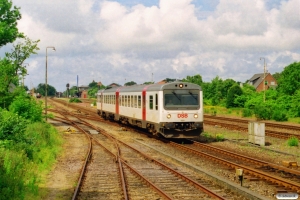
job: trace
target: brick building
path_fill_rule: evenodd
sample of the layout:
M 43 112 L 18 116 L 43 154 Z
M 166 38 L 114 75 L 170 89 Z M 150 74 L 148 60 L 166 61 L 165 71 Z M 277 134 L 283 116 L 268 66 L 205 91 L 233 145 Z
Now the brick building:
M 247 82 L 249 84 L 255 87 L 256 91 L 263 91 L 264 89 L 266 90 L 270 88 L 276 88 L 277 86 L 277 82 L 275 78 L 269 73 L 259 73 L 261 74 L 256 74 L 251 77 Z M 265 79 L 264 77 L 265 75 Z M 265 87 L 264 85 L 265 83 Z

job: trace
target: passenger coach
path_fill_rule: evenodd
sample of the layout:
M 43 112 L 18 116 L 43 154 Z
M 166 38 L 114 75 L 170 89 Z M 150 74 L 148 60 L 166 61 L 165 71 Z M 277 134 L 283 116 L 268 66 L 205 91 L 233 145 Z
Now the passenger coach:
M 195 84 L 180 82 L 171 82 L 173 83 L 145 85 L 140 85 L 117 87 L 98 91 L 97 96 L 97 112 L 101 117 L 140 127 L 146 129 L 154 135 L 160 134 L 167 138 L 191 138 L 198 137 L 203 131 L 203 95 L 201 87 Z

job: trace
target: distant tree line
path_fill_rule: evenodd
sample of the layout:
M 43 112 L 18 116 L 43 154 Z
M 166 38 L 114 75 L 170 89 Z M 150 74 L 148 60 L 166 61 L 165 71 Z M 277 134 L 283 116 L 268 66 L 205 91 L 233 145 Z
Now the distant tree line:
M 263 96 L 265 91 L 257 92 L 253 86 L 245 83 L 242 84 L 231 79 L 222 80 L 218 76 L 210 82 L 203 82 L 201 75 L 187 76 L 183 81 L 194 83 L 199 85 L 202 87 L 204 95 L 204 105 L 221 106 L 229 108 L 242 108 L 244 117 L 255 115 L 258 119 L 273 119 L 279 121 L 285 121 L 291 118 L 300 117 L 300 62 L 295 62 L 283 68 L 285 69 L 280 73 L 275 73 L 273 78 L 277 78 L 278 87 L 274 89 L 272 87 L 265 92 L 265 102 Z

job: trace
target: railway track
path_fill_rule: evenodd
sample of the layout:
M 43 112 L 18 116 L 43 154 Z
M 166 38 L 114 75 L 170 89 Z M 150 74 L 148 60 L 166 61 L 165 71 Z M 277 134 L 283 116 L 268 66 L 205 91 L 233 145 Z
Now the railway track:
M 136 194 L 145 196 L 145 193 L 141 194 L 140 192 L 141 188 L 134 187 L 137 185 L 143 185 L 148 186 L 148 188 L 142 190 L 147 192 L 148 197 L 144 198 L 157 199 L 161 198 L 168 199 L 182 199 L 186 198 L 191 199 L 204 199 L 208 198 L 219 199 L 225 199 L 225 198 L 183 174 L 171 168 L 150 156 L 143 153 L 139 150 L 121 141 L 117 141 L 117 143 L 122 143 L 122 156 L 113 151 L 117 145 L 110 145 L 109 149 L 106 146 L 112 138 L 105 133 L 101 136 L 94 136 L 88 133 L 88 137 L 92 139 L 91 144 L 97 143 L 109 153 L 104 154 L 101 148 L 92 146 L 90 151 L 93 151 L 92 158 L 88 164 L 90 154 L 87 155 L 86 163 L 87 167 L 83 167 L 79 181 L 73 197 L 73 199 L 84 199 L 88 198 L 107 199 L 123 199 L 127 190 L 129 199 L 137 199 Z M 60 112 L 60 114 L 65 116 L 67 123 L 71 123 L 83 132 L 87 134 L 89 129 L 104 132 L 90 124 L 81 120 L 74 116 L 66 117 L 67 112 Z M 130 171 L 130 174 L 116 176 L 116 171 Z M 111 162 L 113 160 L 120 164 L 118 169 L 114 167 L 116 162 Z M 103 137 L 104 134 L 110 140 L 104 140 L 104 138 L 96 138 L 99 137 Z M 119 179 L 125 185 L 117 187 L 119 185 Z M 103 191 L 96 186 L 100 184 L 103 189 Z M 98 141 L 100 141 L 105 141 L 105 146 Z M 134 173 L 138 178 L 131 177 Z M 120 152 L 119 146 L 115 151 Z M 123 193 L 121 192 L 120 188 L 123 188 Z M 149 185 L 153 189 L 149 190 Z M 110 158 L 115 155 L 114 159 Z M 135 179 L 134 183 L 130 182 Z M 113 175 L 109 177 L 107 174 Z M 101 166 L 104 168 L 101 171 Z M 62 121 L 64 119 L 57 119 Z M 115 137 L 113 140 L 117 140 Z M 141 179 L 143 180 L 141 184 Z
M 279 186 L 283 186 L 287 191 L 292 190 L 299 193 L 300 191 L 300 171 L 296 169 L 293 169 L 278 165 L 268 162 L 246 156 L 215 147 L 211 145 L 204 144 L 194 141 L 188 146 L 182 145 L 172 142 L 170 144 L 190 152 L 198 155 L 207 157 L 210 159 L 217 160 L 222 163 L 234 169 L 238 168 L 244 170 L 248 174 L 252 176 L 257 177 L 263 180 L 267 180 L 273 184 L 275 183 Z
M 260 121 L 264 123 L 265 123 L 265 132 L 266 136 L 274 137 L 283 139 L 287 139 L 291 137 L 295 137 L 299 139 L 300 139 L 300 126 L 274 123 L 264 121 Z M 250 120 L 244 119 L 240 119 L 224 117 L 214 116 L 208 115 L 204 115 L 204 122 L 205 124 L 214 125 L 218 125 L 222 127 L 237 130 L 244 131 L 248 131 L 248 124 Z M 272 129 L 278 129 L 276 130 L 270 130 Z M 295 133 L 290 133 L 292 132 L 297 132 Z
M 274 185 L 280 189 L 277 190 L 283 190 L 295 192 L 300 192 L 299 179 L 300 174 L 298 170 L 286 168 L 282 166 L 274 165 L 276 164 L 269 163 L 237 154 L 232 154 L 231 152 L 227 152 L 221 149 L 220 150 L 214 149 L 210 147 L 199 147 L 203 144 L 194 143 L 193 147 L 190 147 L 190 149 L 185 149 L 184 145 L 177 146 L 178 144 L 169 143 L 175 146 L 194 155 L 201 155 L 201 159 L 206 156 L 208 160 L 213 160 L 213 162 L 220 163 L 233 169 L 239 168 L 243 169 L 245 173 L 249 176 L 253 177 L 257 177 L 259 180 L 263 180 L 271 185 Z M 82 112 L 80 116 L 90 120 L 98 120 L 102 119 L 97 116 L 92 116 L 88 114 L 82 114 Z M 124 160 L 124 165 L 130 160 L 136 160 L 131 158 L 130 153 L 128 158 Z M 131 170 L 126 166 L 124 168 L 125 173 Z M 79 115 L 78 113 L 72 111 L 72 114 Z M 142 184 L 148 185 L 145 180 Z M 140 178 L 133 177 L 131 180 Z M 107 141 L 102 138 L 100 141 Z M 281 178 L 279 174 L 283 175 Z M 128 153 L 128 150 L 124 151 Z M 222 155 L 221 157 L 216 155 Z M 136 156 L 132 157 L 136 159 Z M 238 162 L 233 162 L 236 161 L 238 160 Z M 136 165 L 139 166 L 140 164 Z M 201 148 L 201 150 L 198 149 Z

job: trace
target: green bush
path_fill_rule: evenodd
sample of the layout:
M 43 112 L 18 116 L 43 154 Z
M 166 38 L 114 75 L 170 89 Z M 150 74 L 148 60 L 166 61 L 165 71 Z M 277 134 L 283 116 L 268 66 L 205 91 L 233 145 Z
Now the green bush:
M 253 113 L 253 111 L 251 109 L 245 108 L 242 110 L 242 116 L 245 117 L 251 117 Z
M 81 103 L 82 101 L 80 99 L 76 98 L 72 98 L 68 101 L 71 103 Z
M 217 134 L 216 137 L 216 141 L 224 141 L 224 139 L 225 139 L 223 134 Z
M 285 111 L 281 109 L 275 109 L 274 111 L 273 109 L 272 115 L 272 119 L 276 120 L 277 121 L 287 121 L 288 119 L 287 115 Z
M 241 106 L 235 103 L 235 99 L 239 96 L 240 96 L 244 93 L 243 92 L 240 86 L 236 84 L 232 86 L 231 86 L 228 91 L 227 95 L 226 104 L 226 108 L 235 107 Z
M 212 107 L 211 109 L 210 107 L 210 111 L 211 115 L 216 116 L 217 112 L 217 110 L 216 109 Z
M 254 113 L 257 119 L 265 120 L 269 120 L 271 119 L 271 115 L 272 115 L 270 106 L 267 105 L 263 103 L 261 104 L 259 104 L 255 105 L 254 109 Z
M 0 109 L 0 140 L 6 140 L 4 139 L 18 141 L 22 140 L 24 132 L 28 123 L 28 121 L 21 117 L 17 114 L 10 112 L 9 111 Z
M 42 121 L 42 102 L 38 102 L 29 96 L 21 95 L 17 97 L 16 97 L 9 107 L 9 110 L 12 112 L 17 114 L 25 119 L 27 119 L 33 122 L 40 121 Z
M 38 189 L 36 182 L 37 173 L 33 163 L 28 161 L 28 159 L 25 154 L 21 151 L 16 151 L 6 150 L 2 148 L 0 150 L 0 191 L 1 195 L 0 196 L 0 200 L 13 199 L 25 199 L 26 193 L 32 193 L 36 194 Z
M 287 140 L 289 141 L 287 141 L 289 146 L 298 146 L 299 141 L 298 138 L 294 137 L 292 137 Z
M 204 132 L 203 131 L 202 136 L 206 138 L 211 138 L 211 137 L 208 133 Z
M 11 140 L 0 140 L 0 200 L 5 199 L 32 199 L 26 197 L 38 194 L 38 187 L 37 183 L 40 179 L 39 173 L 51 169 L 52 164 L 54 163 L 57 155 L 60 151 L 60 148 L 62 141 L 61 135 L 58 134 L 55 128 L 48 124 L 40 122 L 36 122 L 28 125 L 24 133 L 21 141 Z

